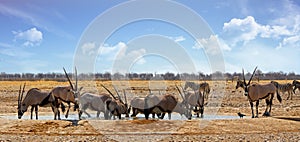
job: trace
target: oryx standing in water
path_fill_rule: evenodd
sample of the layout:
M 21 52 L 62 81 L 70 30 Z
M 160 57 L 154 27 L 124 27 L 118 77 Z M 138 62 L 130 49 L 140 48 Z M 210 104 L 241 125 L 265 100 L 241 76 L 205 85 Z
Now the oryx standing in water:
M 258 117 L 258 110 L 259 100 L 264 99 L 265 99 L 267 105 L 264 113 L 263 116 L 269 116 L 271 115 L 271 111 L 272 101 L 275 93 L 277 94 L 277 98 L 280 103 L 281 103 L 282 100 L 280 94 L 279 94 L 277 89 L 274 84 L 270 83 L 262 85 L 255 83 L 257 84 L 250 84 L 257 67 L 254 70 L 252 75 L 247 84 L 245 78 L 244 74 L 244 70 L 242 70 L 243 74 L 243 85 L 240 85 L 241 82 L 237 82 L 236 88 L 240 87 L 244 87 L 243 88 L 245 92 L 244 95 L 247 96 L 248 99 L 251 107 L 252 113 L 252 118 L 257 117 Z M 253 107 L 253 102 L 256 102 L 256 116 L 254 116 Z M 268 109 L 269 107 L 269 111 Z
M 67 113 L 66 111 L 65 117 L 68 118 L 69 108 L 70 110 L 71 104 L 69 103 L 73 103 L 75 105 L 74 108 L 75 111 L 77 107 L 78 108 L 79 108 L 78 99 L 80 92 L 82 88 L 78 89 L 78 85 L 77 70 L 75 66 L 75 78 L 76 82 L 75 83 L 75 88 L 73 85 L 64 67 L 63 69 L 65 74 L 67 78 L 70 85 L 70 86 L 59 87 L 55 87 L 51 92 L 51 95 L 53 95 L 55 99 L 56 105 L 55 112 L 54 110 L 55 115 L 54 118 L 55 120 L 57 115 L 58 117 L 58 119 L 60 119 L 60 115 L 59 106 L 62 102 L 64 102 L 68 104 Z M 78 115 L 80 110 L 78 109 Z
M 112 94 L 110 90 L 108 90 L 105 86 L 101 84 L 101 85 L 104 89 L 108 91 L 108 92 L 112 97 L 112 99 L 107 99 L 105 103 L 106 103 L 106 105 L 107 111 L 111 114 L 107 115 L 109 117 L 104 119 L 111 119 L 111 116 L 113 116 L 115 120 L 115 116 L 118 116 L 119 119 L 121 119 L 121 114 L 125 114 L 127 118 L 128 116 L 129 118 L 129 113 L 130 109 L 127 103 L 126 93 L 124 90 L 124 96 L 125 102 L 122 100 L 118 92 L 114 86 L 113 87 L 115 90 L 118 96 L 119 97 L 116 97 Z
M 37 88 L 33 88 L 28 91 L 24 99 L 23 100 L 23 95 L 25 87 L 25 83 L 21 92 L 21 86 L 20 86 L 18 98 L 18 118 L 20 119 L 27 110 L 30 105 L 31 107 L 31 120 L 33 117 L 33 112 L 35 109 L 36 119 L 38 119 L 38 106 L 45 107 L 51 106 L 53 111 L 54 111 L 55 107 L 55 102 L 54 97 L 47 92 L 43 92 L 39 89 Z
M 176 84 L 175 86 L 183 100 L 183 102 L 182 103 L 186 105 L 189 109 L 190 111 L 192 110 L 196 113 L 197 117 L 199 117 L 199 113 L 201 114 L 201 118 L 203 118 L 204 108 L 204 106 L 207 104 L 205 103 L 204 102 L 204 96 L 201 92 L 200 90 L 194 90 L 193 94 L 192 92 L 185 91 L 182 87 L 183 86 L 181 86 L 183 93 L 183 95 L 181 92 L 178 86 Z M 196 108 L 199 107 L 199 110 Z
M 79 99 L 80 107 L 79 106 L 80 112 L 79 116 L 80 120 L 81 118 L 82 113 L 85 113 L 88 117 L 92 117 L 91 116 L 86 110 L 88 109 L 92 110 L 97 111 L 97 115 L 98 119 L 101 111 L 102 113 L 103 111 L 105 119 L 108 119 L 108 111 L 106 110 L 106 106 L 105 102 L 109 99 L 111 100 L 112 99 L 110 95 L 105 93 L 97 94 L 89 93 L 85 93 L 81 95 Z

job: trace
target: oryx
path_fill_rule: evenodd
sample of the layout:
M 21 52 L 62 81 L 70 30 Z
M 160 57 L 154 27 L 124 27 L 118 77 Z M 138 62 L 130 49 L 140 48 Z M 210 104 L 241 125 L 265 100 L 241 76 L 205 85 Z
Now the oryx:
M 243 74 L 243 85 L 240 85 L 238 81 L 237 84 L 236 88 L 240 87 L 244 87 L 243 88 L 245 92 L 244 95 L 247 96 L 248 99 L 251 107 L 252 114 L 252 118 L 257 117 L 258 117 L 258 110 L 259 100 L 264 99 L 265 99 L 266 103 L 267 104 L 266 109 L 263 115 L 266 116 L 270 116 L 271 112 L 272 101 L 275 93 L 277 94 L 277 98 L 280 103 L 281 103 L 282 100 L 280 95 L 274 84 L 270 83 L 262 85 L 260 84 L 254 83 L 256 84 L 250 84 L 253 76 L 254 75 L 257 68 L 257 66 L 254 70 L 252 75 L 247 84 L 245 78 L 244 74 L 244 70 L 242 70 Z M 256 102 L 256 116 L 254 116 L 253 107 L 253 102 Z M 269 107 L 269 111 L 268 109 Z
M 115 90 L 118 96 L 119 97 L 116 97 L 112 94 L 110 90 L 108 90 L 105 86 L 101 84 L 102 87 L 105 88 L 112 97 L 112 99 L 107 99 L 105 103 L 106 103 L 107 112 L 108 111 L 109 111 L 111 115 L 109 115 L 108 119 L 111 119 L 111 116 L 114 116 L 115 119 L 115 116 L 118 116 L 119 119 L 121 119 L 121 114 L 125 114 L 127 118 L 128 116 L 129 118 L 129 112 L 130 108 L 128 108 L 127 100 L 126 96 L 126 92 L 124 90 L 124 96 L 125 102 L 122 100 L 118 92 L 114 86 L 113 87 Z
M 54 97 L 47 92 L 42 92 L 40 89 L 36 88 L 32 88 L 29 90 L 28 91 L 26 95 L 23 100 L 23 95 L 25 87 L 25 83 L 21 92 L 21 85 L 20 88 L 18 98 L 18 117 L 20 120 L 23 115 L 25 111 L 26 112 L 28 107 L 31 106 L 31 118 L 30 116 L 31 120 L 33 116 L 33 112 L 35 109 L 36 119 L 38 119 L 38 106 L 45 107 L 51 106 L 53 111 L 54 111 L 55 107 L 55 102 Z
M 99 117 L 101 111 L 102 112 L 104 113 L 105 120 L 106 119 L 108 118 L 108 112 L 106 108 L 106 104 L 105 102 L 110 99 L 110 100 L 112 99 L 110 95 L 105 93 L 97 94 L 87 93 L 83 93 L 79 98 L 79 108 L 80 112 L 79 117 L 80 119 L 83 112 L 90 117 L 92 116 L 88 113 L 85 111 L 88 109 L 92 110 L 97 111 L 97 117 Z
M 186 91 L 181 87 L 183 91 L 184 95 L 181 92 L 177 85 L 175 85 L 179 93 L 183 100 L 183 104 L 184 104 L 191 110 L 192 110 L 194 106 L 194 109 L 195 107 L 194 112 L 196 112 L 197 117 L 199 117 L 199 113 L 201 114 L 201 118 L 203 118 L 204 108 L 204 107 L 206 104 L 204 102 L 204 96 L 201 92 L 200 90 L 194 90 L 194 92 L 188 92 Z M 199 107 L 199 110 L 196 108 Z
M 162 114 L 160 117 L 162 120 L 166 112 L 167 114 L 168 112 L 168 118 L 171 119 L 171 113 L 173 112 L 177 112 L 182 115 L 185 115 L 186 118 L 191 119 L 191 114 L 190 112 L 183 103 L 178 102 L 178 101 L 173 95 L 169 94 L 164 94 L 166 95 L 158 95 L 160 96 L 154 95 L 150 95 L 146 96 L 145 101 L 145 111 L 144 109 L 145 118 L 147 119 L 149 118 L 149 114 L 155 109 L 159 110 Z
M 55 120 L 57 115 L 59 120 L 60 118 L 60 111 L 58 110 L 59 106 L 62 102 L 64 102 L 68 104 L 67 113 L 66 111 L 65 117 L 68 118 L 68 116 L 69 110 L 71 106 L 70 103 L 72 103 L 76 106 L 74 106 L 74 110 L 76 110 L 76 108 L 78 108 L 78 97 L 80 94 L 81 89 L 82 91 L 82 87 L 78 89 L 78 85 L 77 70 L 75 66 L 75 78 L 76 82 L 75 83 L 75 88 L 73 85 L 64 67 L 63 69 L 65 74 L 67 78 L 70 85 L 71 86 L 66 86 L 60 87 L 62 86 L 56 87 L 53 90 L 52 88 L 51 94 L 54 96 L 56 103 L 55 118 Z M 80 110 L 78 109 L 78 115 Z

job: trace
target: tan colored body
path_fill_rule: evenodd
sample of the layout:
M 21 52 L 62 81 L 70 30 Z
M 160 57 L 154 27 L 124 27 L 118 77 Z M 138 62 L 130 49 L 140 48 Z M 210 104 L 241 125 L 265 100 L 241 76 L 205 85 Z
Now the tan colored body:
M 121 114 L 126 114 L 126 118 L 128 115 L 128 111 L 127 104 L 124 104 L 121 100 L 117 99 L 108 99 L 106 102 L 107 110 L 112 114 L 110 115 L 114 116 L 114 120 L 116 115 L 117 116 L 118 116 L 119 119 L 121 119 Z M 111 118 L 111 117 L 109 118 L 110 120 Z
M 168 112 L 169 119 L 171 119 L 171 113 L 173 112 L 177 112 L 181 114 L 184 114 L 189 120 L 190 118 L 190 116 L 188 112 L 189 110 L 182 104 L 178 102 L 176 98 L 172 95 L 168 94 L 159 96 L 152 95 L 148 95 L 145 99 L 145 106 L 146 110 L 145 111 L 145 116 L 147 120 L 151 111 L 152 112 L 155 108 L 156 109 L 160 110 L 162 114 L 161 118 L 163 118 L 166 112 L 167 114 Z
M 66 112 L 65 116 L 67 119 L 68 115 L 71 105 L 72 102 L 74 105 L 78 105 L 77 102 L 76 98 L 75 100 L 74 92 L 73 92 L 71 87 L 69 86 L 67 86 L 63 87 L 56 87 L 51 91 L 51 95 L 53 95 L 55 99 L 56 103 L 55 118 L 55 120 L 57 115 L 58 119 L 60 119 L 60 113 L 59 108 L 58 110 L 60 104 L 62 103 L 60 102 L 64 102 L 68 104 L 67 112 Z
M 281 100 L 282 100 L 280 95 L 274 84 L 270 83 L 262 85 L 260 84 L 254 83 L 256 84 L 250 84 L 257 67 L 256 67 L 253 72 L 247 84 L 245 78 L 244 73 L 244 69 L 242 74 L 243 76 L 243 81 L 240 80 L 237 82 L 236 89 L 240 87 L 244 88 L 245 94 L 243 95 L 247 96 L 248 99 L 251 107 L 252 114 L 252 118 L 257 117 L 258 117 L 258 110 L 259 100 L 264 99 L 265 99 L 266 103 L 266 109 L 263 115 L 264 116 L 270 116 L 271 114 L 272 102 L 275 92 L 277 97 L 277 98 L 281 104 Z M 253 102 L 256 102 L 256 116 L 254 116 L 253 107 Z M 268 109 L 269 107 L 269 111 Z
M 27 111 L 28 107 L 31 106 L 31 120 L 32 118 L 33 111 L 35 108 L 36 118 L 37 120 L 38 118 L 38 106 L 45 107 L 49 107 L 50 105 L 53 109 L 54 107 L 54 97 L 50 95 L 50 94 L 46 92 L 42 92 L 40 89 L 36 88 L 31 88 L 27 93 L 25 97 L 22 101 L 19 107 L 18 108 L 18 117 L 19 119 L 22 117 L 23 113 Z
M 195 93 L 187 92 L 189 93 L 185 93 L 185 95 L 183 103 L 189 104 L 188 105 L 190 110 L 192 110 L 194 106 L 195 109 L 194 110 L 196 113 L 197 117 L 199 117 L 199 112 L 201 115 L 201 117 L 203 117 L 204 109 L 204 95 L 200 92 L 193 92 Z M 196 108 L 199 107 L 199 110 Z
M 109 117 L 107 115 L 106 106 L 105 102 L 109 99 L 112 99 L 109 94 L 105 94 L 105 93 L 100 94 L 84 93 L 79 98 L 79 108 L 80 112 L 79 116 L 80 118 L 83 112 L 90 117 L 92 116 L 88 113 L 85 111 L 88 109 L 92 110 L 97 111 L 97 117 L 99 117 L 101 111 L 102 113 L 103 111 L 105 118 Z
M 131 117 L 136 117 L 137 114 L 140 113 L 144 114 L 145 106 L 145 98 L 143 97 L 134 97 L 131 101 L 130 105 L 132 109 L 132 113 Z M 152 118 L 155 118 L 155 110 L 151 111 L 153 112 L 149 112 L 152 114 Z M 160 113 L 159 111 L 157 115 L 158 115 L 159 117 Z
M 273 84 L 269 83 L 267 84 L 262 85 L 258 84 L 253 84 L 249 86 L 249 93 L 248 97 L 249 101 L 254 102 L 254 101 L 258 101 L 258 100 L 266 98 L 266 100 L 269 96 L 270 95 L 274 95 L 276 92 L 276 88 Z

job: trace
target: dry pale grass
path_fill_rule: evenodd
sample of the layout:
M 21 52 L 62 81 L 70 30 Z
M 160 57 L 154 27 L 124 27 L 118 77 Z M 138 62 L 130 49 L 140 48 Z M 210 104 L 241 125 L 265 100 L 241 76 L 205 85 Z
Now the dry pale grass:
M 295 141 L 299 141 L 300 129 L 300 92 L 297 91 L 292 100 L 286 100 L 287 94 L 281 94 L 283 101 L 281 104 L 275 97 L 273 101 L 272 114 L 272 118 L 244 119 L 220 120 L 212 120 L 204 127 L 200 126 L 206 121 L 195 119 L 190 121 L 186 120 L 174 120 L 170 121 L 166 120 L 152 120 L 148 121 L 144 120 L 120 120 L 116 121 L 94 120 L 85 120 L 76 122 L 68 121 L 40 120 L 13 120 L 0 118 L 0 141 L 121 141 L 200 141 Z M 234 115 L 238 112 L 241 112 L 251 117 L 251 111 L 249 103 L 247 99 L 243 94 L 243 89 L 235 89 L 236 82 L 214 81 L 207 81 L 210 85 L 212 91 L 208 100 L 208 104 L 205 108 L 205 114 L 213 110 L 220 114 Z M 168 93 L 175 94 L 180 101 L 181 99 L 176 90 L 175 84 L 184 84 L 184 82 L 178 81 L 95 81 L 79 81 L 79 85 L 84 87 L 84 92 L 95 92 L 93 93 L 107 92 L 101 85 L 102 84 L 114 92 L 112 84 L 118 88 L 121 95 L 125 89 L 129 101 L 136 96 L 146 96 L 151 88 L 152 92 L 158 94 Z M 16 114 L 17 106 L 17 98 L 19 87 L 25 82 L 11 81 L 0 81 L 0 113 L 1 115 L 12 114 Z M 39 88 L 44 91 L 48 91 L 57 86 L 67 86 L 69 82 L 43 81 L 26 81 L 26 92 L 30 88 Z M 260 101 L 259 112 L 261 116 L 266 106 L 264 101 Z M 38 112 L 52 114 L 51 108 L 40 108 Z M 292 82 L 291 80 L 280 80 L 279 83 L 285 83 Z M 258 83 L 262 84 L 271 82 L 268 80 L 263 80 Z M 136 132 L 134 133 L 119 133 L 120 131 L 125 132 Z M 73 111 L 69 113 L 78 113 Z

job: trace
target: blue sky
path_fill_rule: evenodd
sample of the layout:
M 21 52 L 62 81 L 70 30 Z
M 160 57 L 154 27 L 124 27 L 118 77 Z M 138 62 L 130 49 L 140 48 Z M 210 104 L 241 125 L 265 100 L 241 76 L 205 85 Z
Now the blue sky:
M 206 22 L 213 33 L 207 37 L 195 39 L 188 30 L 181 28 L 179 23 L 169 23 L 162 19 L 145 19 L 127 23 L 116 29 L 107 37 L 104 43 L 85 37 L 89 28 L 93 26 L 102 15 L 110 12 L 112 8 L 116 9 L 126 1 L 94 0 L 76 2 L 68 0 L 62 2 L 57 0 L 48 1 L 28 0 L 22 3 L 16 0 L 1 0 L 0 5 L 0 72 L 15 73 L 33 72 L 32 73 L 62 72 L 62 66 L 70 70 L 75 66 L 79 66 L 79 72 L 92 72 L 74 62 L 75 54 L 79 51 L 88 56 L 97 56 L 96 60 L 90 63 L 80 58 L 85 64 L 90 64 L 94 66 L 93 72 L 160 72 L 177 72 L 184 71 L 211 73 L 214 62 L 210 60 L 209 56 L 215 57 L 216 52 L 218 47 L 223 51 L 216 53 L 224 58 L 224 72 L 241 72 L 242 67 L 251 73 L 255 66 L 264 72 L 275 72 L 279 71 L 300 73 L 300 1 L 284 0 L 273 1 L 269 0 L 215 0 L 193 1 L 175 1 L 181 5 L 193 11 Z M 150 40 L 148 44 L 135 47 L 143 38 L 148 35 L 161 38 L 161 44 L 155 44 Z M 118 13 L 119 15 L 106 20 L 113 22 L 130 15 L 130 12 L 138 12 L 146 8 L 141 6 L 140 9 L 133 11 L 129 8 L 127 13 Z M 176 55 L 176 59 L 159 54 L 149 54 L 151 48 L 158 49 L 162 52 L 170 47 L 170 56 Z M 163 15 L 167 12 L 168 8 L 157 5 L 154 9 Z M 99 24 L 99 28 L 92 30 L 98 35 L 110 25 L 103 25 Z M 184 11 L 172 11 L 175 18 L 180 16 Z M 131 62 L 125 68 L 121 68 L 124 61 Z M 189 65 L 190 59 L 194 68 Z M 188 23 L 196 22 L 191 19 Z M 199 26 L 199 31 L 204 27 Z M 169 40 L 175 43 L 167 42 Z

